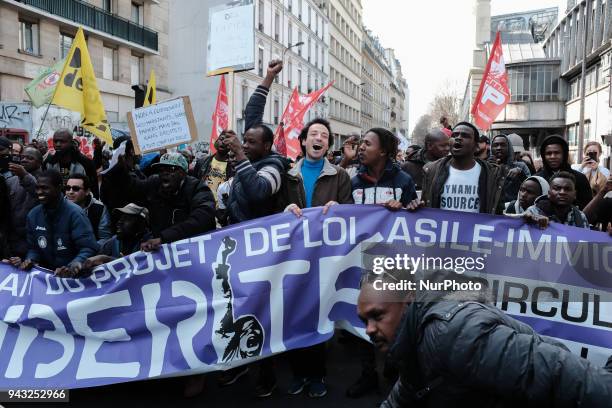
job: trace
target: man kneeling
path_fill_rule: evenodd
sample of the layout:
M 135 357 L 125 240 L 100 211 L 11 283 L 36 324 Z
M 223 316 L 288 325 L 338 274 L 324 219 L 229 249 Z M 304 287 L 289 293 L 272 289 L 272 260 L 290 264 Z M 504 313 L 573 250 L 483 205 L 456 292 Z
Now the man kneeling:
M 564 345 L 550 338 L 537 334 L 531 327 L 512 318 L 486 302 L 486 297 L 480 292 L 458 292 L 452 293 L 377 291 L 374 287 L 375 280 L 400 281 L 404 278 L 396 275 L 368 275 L 363 281 L 358 301 L 358 314 L 366 326 L 366 332 L 376 346 L 383 351 L 389 350 L 389 360 L 397 364 L 401 375 L 381 408 L 410 407 L 496 407 L 537 406 L 555 407 L 568 406 L 609 407 L 612 400 L 612 373 L 594 366 L 587 360 L 570 353 Z M 467 279 L 455 274 L 439 271 L 435 273 L 436 279 Z

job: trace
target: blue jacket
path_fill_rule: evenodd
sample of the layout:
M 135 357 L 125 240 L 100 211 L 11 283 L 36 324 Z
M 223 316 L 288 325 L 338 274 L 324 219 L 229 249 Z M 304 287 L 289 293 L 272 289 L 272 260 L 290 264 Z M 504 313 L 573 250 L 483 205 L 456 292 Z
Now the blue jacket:
M 378 182 L 371 180 L 367 173 L 366 167 L 362 165 L 359 169 L 358 174 L 351 179 L 352 187 L 352 193 L 355 204 L 383 204 L 391 200 L 400 201 L 404 207 L 410 202 L 417 198 L 415 184 L 410 175 L 400 169 L 400 166 L 388 160 L 382 176 Z
M 79 206 L 62 197 L 57 208 L 52 210 L 45 208 L 41 203 L 33 208 L 27 216 L 27 230 L 28 252 L 26 257 L 46 268 L 51 269 L 69 265 L 75 262 L 82 262 L 97 253 L 98 247 L 90 222 L 85 213 Z

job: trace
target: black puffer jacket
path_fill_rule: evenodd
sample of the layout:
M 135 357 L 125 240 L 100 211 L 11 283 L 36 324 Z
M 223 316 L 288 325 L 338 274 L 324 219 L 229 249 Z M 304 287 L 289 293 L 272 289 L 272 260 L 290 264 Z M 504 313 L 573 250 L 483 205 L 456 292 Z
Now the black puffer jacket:
M 592 200 L 592 190 L 588 180 L 583 173 L 572 169 L 569 163 L 569 147 L 567 142 L 563 137 L 556 135 L 552 135 L 545 138 L 540 147 L 540 154 L 542 158 L 543 168 L 537 173 L 534 175 L 544 177 L 549 183 L 552 176 L 555 172 L 547 164 L 544 158 L 544 151 L 546 146 L 553 144 L 558 144 L 562 146 L 564 156 L 563 163 L 560 170 L 566 171 L 574 175 L 576 182 L 576 199 L 575 203 L 581 210 Z
M 391 356 L 399 362 L 400 378 L 381 408 L 418 407 L 602 407 L 609 408 L 612 404 L 612 373 L 594 366 L 586 360 L 569 352 L 565 346 L 555 340 L 538 334 L 529 326 L 510 317 L 494 307 L 485 304 L 482 299 L 469 292 L 463 292 L 461 296 L 457 293 L 447 296 L 440 303 L 429 300 L 411 303 L 406 312 L 396 342 L 391 350 Z
M 118 189 L 125 192 L 125 196 L 132 202 L 147 207 L 150 213 L 150 223 L 153 237 L 160 238 L 164 244 L 199 235 L 215 229 L 215 203 L 213 195 L 209 187 L 203 182 L 191 176 L 186 176 L 177 194 L 169 199 L 159 194 L 160 180 L 158 175 L 153 175 L 143 180 L 128 172 L 120 166 L 116 166 L 105 175 L 109 182 Z

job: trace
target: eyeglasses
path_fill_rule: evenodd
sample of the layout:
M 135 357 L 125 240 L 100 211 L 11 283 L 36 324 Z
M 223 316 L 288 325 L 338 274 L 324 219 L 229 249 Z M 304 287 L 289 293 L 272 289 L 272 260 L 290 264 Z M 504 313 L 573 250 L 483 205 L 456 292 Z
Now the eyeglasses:
M 72 186 L 68 185 L 65 188 L 66 193 L 68 191 L 78 192 L 83 189 L 82 187 L 73 185 Z

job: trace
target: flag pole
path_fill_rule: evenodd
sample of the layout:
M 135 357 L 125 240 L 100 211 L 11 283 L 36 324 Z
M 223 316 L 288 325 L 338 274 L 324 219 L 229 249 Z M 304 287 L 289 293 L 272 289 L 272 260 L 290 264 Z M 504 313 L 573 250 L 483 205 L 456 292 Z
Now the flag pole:
M 35 137 L 36 137 L 36 140 L 38 140 L 43 126 L 45 121 L 50 107 L 52 103 L 53 98 L 47 106 L 40 125 Z
M 235 78 L 235 73 L 233 69 L 229 73 L 229 81 L 231 89 L 229 97 L 231 102 L 228 105 L 228 125 L 229 129 L 233 130 L 235 129 L 234 122 L 234 114 L 235 108 L 234 110 L 235 98 L 235 88 L 234 84 Z M 240 132 L 235 132 L 238 133 Z

